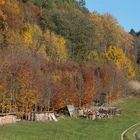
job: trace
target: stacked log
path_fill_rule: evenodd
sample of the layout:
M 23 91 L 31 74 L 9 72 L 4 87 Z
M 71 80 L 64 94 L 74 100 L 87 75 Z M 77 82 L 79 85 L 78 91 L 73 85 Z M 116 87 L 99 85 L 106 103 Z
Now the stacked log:
M 53 114 L 55 113 L 50 113 L 46 112 L 48 113 L 42 113 L 38 114 L 40 113 L 37 114 L 36 112 L 35 116 L 35 120 L 38 121 L 45 121 L 50 120 L 48 121 L 53 121 L 57 122 L 58 121 L 55 115 Z
M 79 111 L 79 116 L 82 116 L 89 120 L 93 120 L 100 119 L 98 120 L 103 119 L 109 119 L 113 117 L 115 115 L 119 115 L 121 113 L 120 110 L 115 107 L 98 107 L 98 108 L 97 110 L 97 106 L 96 109 L 86 109 L 84 107 L 82 111 L 82 109 L 80 110 Z
M 1 117 L 0 118 L 0 123 L 1 125 L 6 124 L 16 123 L 17 117 L 13 115 L 9 115 Z

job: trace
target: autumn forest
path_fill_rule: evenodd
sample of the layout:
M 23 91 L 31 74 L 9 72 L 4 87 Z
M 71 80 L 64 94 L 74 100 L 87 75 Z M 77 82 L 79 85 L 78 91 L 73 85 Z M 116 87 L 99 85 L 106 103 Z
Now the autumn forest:
M 17 116 L 22 117 L 29 112 L 57 110 L 64 107 L 68 104 L 72 104 L 79 107 L 86 105 L 91 105 L 95 102 L 101 104 L 105 101 L 105 102 L 109 104 L 114 101 L 131 93 L 127 84 L 130 80 L 139 78 L 138 62 L 139 62 L 137 53 L 139 49 L 138 36 L 138 33 L 132 30 L 129 34 L 125 31 L 114 17 L 109 14 L 100 15 L 96 12 L 91 13 L 85 6 L 85 1 L 83 0 L 78 1 L 74 0 L 0 0 L 0 113 L 6 113 L 15 112 Z M 103 101 L 102 96 L 106 96 Z

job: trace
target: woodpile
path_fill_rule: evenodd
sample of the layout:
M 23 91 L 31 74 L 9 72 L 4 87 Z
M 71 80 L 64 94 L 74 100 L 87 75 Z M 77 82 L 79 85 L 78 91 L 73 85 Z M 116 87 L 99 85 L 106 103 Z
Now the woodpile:
M 42 113 L 40 114 L 35 114 L 35 120 L 38 121 L 45 121 L 50 120 L 48 121 L 53 121 L 57 122 L 58 121 L 54 113 Z
M 75 105 L 67 105 L 66 107 L 61 110 L 61 114 L 63 113 L 65 115 L 69 115 L 71 117 L 77 117 L 77 116 L 86 118 L 88 120 L 94 120 L 107 119 L 111 118 L 115 115 L 119 115 L 121 113 L 120 110 L 115 107 L 108 107 L 104 106 L 106 107 L 102 106 L 98 107 L 99 106 L 88 106 L 80 108 L 80 109 L 76 107 L 73 106 Z M 60 110 L 57 112 L 60 114 L 59 112 Z
M 79 116 L 84 116 L 84 110 L 80 109 L 78 111 Z
M 98 107 L 94 108 L 86 109 L 84 108 L 79 110 L 79 116 L 85 117 L 87 120 L 91 120 L 102 119 L 107 119 L 108 117 L 108 119 L 113 117 L 115 115 L 119 115 L 121 113 L 120 110 L 115 107 L 99 107 L 97 108 Z
M 9 115 L 1 117 L 0 118 L 0 125 L 7 124 L 16 123 L 17 119 L 17 117 L 13 115 Z
M 88 112 L 87 112 L 86 116 L 87 120 L 96 120 L 97 118 L 97 116 L 95 112 L 90 111 Z
M 34 113 L 29 113 L 28 116 L 28 121 L 53 121 L 57 122 L 58 120 L 53 112 L 46 112 L 40 113 L 36 113 L 32 112 Z

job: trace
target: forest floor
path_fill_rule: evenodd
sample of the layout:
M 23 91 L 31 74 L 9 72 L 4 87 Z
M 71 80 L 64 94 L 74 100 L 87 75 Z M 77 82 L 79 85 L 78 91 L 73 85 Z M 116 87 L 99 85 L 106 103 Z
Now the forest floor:
M 78 118 L 69 118 L 67 117 L 62 120 L 58 122 L 29 122 L 31 123 L 24 122 L 20 122 L 20 123 L 2 126 L 0 128 L 0 140 L 120 140 L 121 133 L 128 128 L 134 124 L 138 122 L 140 122 L 140 98 L 138 97 L 130 97 L 126 99 L 124 99 L 119 101 L 118 106 L 119 107 L 121 108 L 122 112 L 120 116 L 117 116 L 112 119 L 108 120 L 104 120 L 90 121 L 84 119 Z M 138 127 L 138 137 L 139 135 L 140 130 Z

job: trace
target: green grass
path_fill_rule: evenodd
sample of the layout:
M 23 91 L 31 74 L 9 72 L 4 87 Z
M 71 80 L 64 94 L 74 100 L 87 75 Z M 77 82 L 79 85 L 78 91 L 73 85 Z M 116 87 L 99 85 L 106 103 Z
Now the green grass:
M 140 139 L 140 127 L 137 131 L 137 138 Z
M 129 130 L 125 135 L 125 140 L 133 140 L 134 138 L 134 135 L 137 135 L 135 137 L 137 137 L 135 138 L 139 140 L 140 138 L 140 124 L 136 126 Z
M 137 126 L 136 126 L 129 130 L 125 135 L 125 140 L 131 140 L 135 139 L 134 136 L 136 132 L 136 138 L 140 138 L 139 136 L 140 130 L 140 125 L 139 125 Z
M 42 123 L 44 122 L 34 123 L 27 123 L 23 122 L 15 124 L 5 126 L 0 128 L 0 140 L 120 140 L 120 136 L 123 131 L 132 125 L 140 121 L 140 99 L 138 98 L 131 98 L 124 100 L 120 101 L 119 106 L 122 110 L 122 115 L 118 117 L 114 117 L 113 119 L 108 120 L 92 121 L 88 121 L 84 119 L 77 118 L 65 118 L 65 119 L 58 122 L 48 122 Z

